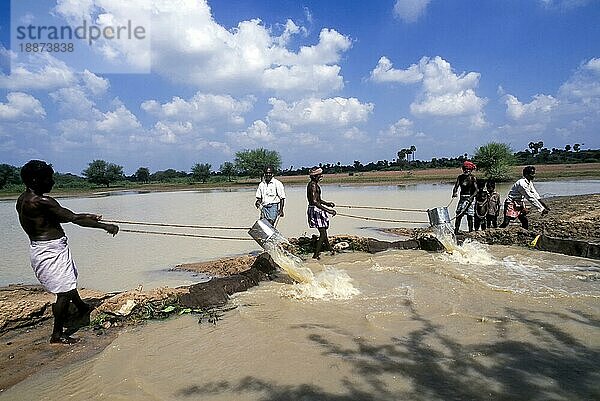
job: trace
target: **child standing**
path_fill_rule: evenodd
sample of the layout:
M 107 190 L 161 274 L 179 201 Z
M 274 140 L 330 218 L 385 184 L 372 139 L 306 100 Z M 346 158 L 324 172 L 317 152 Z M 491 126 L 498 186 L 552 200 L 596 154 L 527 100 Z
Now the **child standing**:
M 485 190 L 486 184 L 485 180 L 478 180 L 477 183 L 478 191 L 475 200 L 475 205 L 474 228 L 476 231 L 480 228 L 484 231 L 486 228 L 486 220 L 488 212 L 489 200 L 489 193 Z
M 489 195 L 488 209 L 487 214 L 487 224 L 488 228 L 497 228 L 498 224 L 497 222 L 499 214 L 500 208 L 500 197 L 499 193 L 495 189 L 495 182 L 492 180 L 488 180 L 486 186 L 487 191 Z

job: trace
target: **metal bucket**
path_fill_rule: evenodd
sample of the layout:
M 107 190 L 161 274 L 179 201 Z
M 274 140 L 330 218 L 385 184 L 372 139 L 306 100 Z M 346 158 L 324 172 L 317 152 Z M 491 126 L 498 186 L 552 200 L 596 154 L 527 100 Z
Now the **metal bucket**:
M 287 239 L 272 226 L 268 220 L 264 219 L 258 219 L 248 232 L 249 234 L 263 249 L 268 250 L 278 244 L 283 243 L 288 243 Z
M 427 210 L 429 221 L 432 226 L 436 226 L 448 223 L 450 222 L 449 212 L 447 207 L 440 207 L 436 208 L 432 208 Z

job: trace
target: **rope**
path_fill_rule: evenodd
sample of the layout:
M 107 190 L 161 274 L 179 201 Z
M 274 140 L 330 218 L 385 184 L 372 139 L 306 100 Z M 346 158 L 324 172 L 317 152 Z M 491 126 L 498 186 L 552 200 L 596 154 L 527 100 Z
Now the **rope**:
M 146 222 L 140 222 L 117 220 L 106 220 L 102 219 L 103 222 L 120 224 L 141 225 L 148 226 L 171 227 L 183 228 L 206 229 L 211 229 L 234 230 L 249 230 L 249 227 L 235 227 L 213 226 L 187 225 L 181 224 L 152 223 Z
M 202 238 L 213 239 L 228 240 L 252 240 L 252 238 L 233 237 L 219 236 L 202 235 L 196 234 L 172 233 L 168 232 L 161 232 L 138 230 L 122 229 L 118 232 L 123 232 L 145 234 L 153 234 L 158 235 L 177 236 L 187 237 Z
M 367 220 L 386 222 L 397 223 L 402 223 L 421 224 L 428 224 L 428 222 L 421 221 L 399 220 L 384 219 L 359 216 L 352 215 L 340 213 L 336 213 L 336 216 L 341 216 L 351 218 Z
M 400 208 L 386 207 L 364 206 L 342 205 L 336 205 L 336 207 L 347 208 L 365 209 L 382 210 L 404 211 L 409 212 L 427 212 L 427 210 L 419 209 Z

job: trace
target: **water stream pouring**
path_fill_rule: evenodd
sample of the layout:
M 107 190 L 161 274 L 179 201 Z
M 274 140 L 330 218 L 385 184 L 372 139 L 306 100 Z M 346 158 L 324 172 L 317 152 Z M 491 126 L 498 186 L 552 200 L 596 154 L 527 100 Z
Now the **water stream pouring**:
M 278 245 L 288 242 L 286 238 L 276 229 L 272 226 L 268 220 L 264 219 L 258 219 L 248 232 L 251 237 L 264 249 L 268 252 Z
M 309 283 L 314 281 L 314 276 L 311 270 L 304 266 L 301 259 L 284 249 L 283 244 L 289 243 L 287 239 L 273 227 L 267 219 L 258 219 L 248 232 L 251 237 L 270 255 L 275 263 L 287 273 L 291 278 L 300 283 Z
M 427 210 L 430 224 L 434 229 L 437 238 L 447 251 L 451 253 L 457 248 L 456 240 L 449 215 L 448 208 L 446 207 L 438 207 Z

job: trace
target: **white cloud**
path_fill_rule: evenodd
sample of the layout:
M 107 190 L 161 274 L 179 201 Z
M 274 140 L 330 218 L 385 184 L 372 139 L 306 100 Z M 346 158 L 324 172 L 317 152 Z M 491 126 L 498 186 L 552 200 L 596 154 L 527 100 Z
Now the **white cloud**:
M 104 94 L 108 89 L 110 85 L 108 79 L 103 78 L 98 76 L 91 72 L 86 69 L 82 74 L 82 80 L 86 88 L 93 94 L 97 96 Z
M 257 120 L 247 129 L 248 136 L 252 139 L 266 141 L 271 141 L 273 138 L 273 136 L 269 130 L 269 128 L 266 123 L 261 120 Z
M 50 93 L 50 97 L 59 104 L 60 112 L 65 116 L 73 116 L 79 118 L 88 118 L 95 119 L 100 118 L 101 113 L 96 108 L 94 102 L 90 100 L 80 87 L 76 86 L 66 88 L 62 88 L 57 91 Z
M 116 133 L 130 133 L 131 131 L 140 130 L 141 125 L 136 116 L 123 105 L 119 105 L 114 111 L 109 111 L 103 114 L 102 118 L 96 122 L 95 126 L 97 130 L 113 134 Z
M 600 74 L 600 58 L 591 58 L 582 68 L 587 69 L 593 71 L 598 74 Z
M 411 137 L 416 138 L 421 138 L 426 136 L 423 132 L 418 132 L 415 130 L 413 121 L 406 118 L 400 118 L 399 120 L 392 124 L 384 130 L 380 131 L 377 140 L 378 144 L 398 143 L 398 140 Z
M 488 100 L 476 96 L 475 89 L 478 85 L 480 74 L 471 72 L 458 75 L 453 72 L 450 63 L 438 56 L 432 59 L 425 57 L 420 60 L 419 68 L 423 75 L 423 86 L 420 94 L 410 107 L 412 114 L 422 116 L 463 116 L 469 117 L 472 127 L 480 127 L 485 125 L 483 109 Z
M 46 53 L 30 55 L 26 61 L 13 61 L 10 75 L 0 74 L 0 88 L 12 90 L 23 90 L 27 89 L 38 90 L 46 90 L 59 88 L 69 86 L 77 82 L 77 77 L 73 70 L 62 61 L 57 59 Z
M 454 73 L 450 64 L 450 63 L 438 56 L 433 58 L 422 57 L 417 66 L 415 63 L 405 70 L 394 69 L 390 60 L 385 57 L 381 57 L 376 67 L 371 73 L 371 79 L 376 82 L 423 83 L 417 97 L 410 106 L 411 114 L 419 116 L 467 117 L 472 127 L 481 127 L 486 125 L 483 109 L 488 100 L 477 96 L 475 90 L 478 86 L 480 74 L 475 72 L 463 73 L 459 75 Z
M 355 143 L 358 142 L 365 142 L 369 139 L 366 133 L 358 128 L 359 127 L 350 127 L 350 128 L 342 132 L 341 137 L 345 140 L 347 140 Z
M 6 103 L 0 103 L 0 120 L 9 121 L 24 120 L 44 118 L 46 116 L 46 112 L 40 101 L 31 95 L 21 92 L 11 92 L 6 95 L 7 101 Z
M 81 18 L 81 14 L 92 16 L 98 12 L 95 6 L 102 9 L 101 17 L 108 22 L 112 18 L 119 21 L 139 7 L 145 10 L 150 8 L 157 17 L 152 20 L 152 70 L 171 80 L 192 85 L 202 90 L 244 93 L 255 89 L 273 90 L 288 97 L 303 96 L 307 93 L 323 95 L 339 90 L 344 86 L 338 63 L 343 53 L 353 45 L 349 38 L 332 29 L 322 29 L 317 44 L 301 46 L 297 52 L 286 47 L 291 37 L 306 33 L 306 29 L 289 20 L 283 26 L 283 31 L 278 35 L 268 28 L 258 19 L 239 22 L 235 28 L 227 29 L 216 22 L 206 0 L 176 0 L 172 1 L 156 0 L 131 0 L 123 3 L 110 0 L 89 0 L 81 5 L 73 1 L 62 1 L 57 7 L 57 12 L 66 18 Z M 128 41 L 106 43 L 105 55 L 107 59 L 125 53 L 132 63 L 143 64 L 149 56 L 144 49 L 128 48 L 115 48 Z
M 273 106 L 271 111 L 267 114 L 270 122 L 280 123 L 294 127 L 310 125 L 322 125 L 336 127 L 345 127 L 350 125 L 367 121 L 369 116 L 373 112 L 374 106 L 372 103 L 361 103 L 357 98 L 348 98 L 337 97 L 324 99 L 312 98 L 303 99 L 297 102 L 289 103 L 283 100 L 273 98 L 269 99 L 269 103 Z
M 600 101 L 600 58 L 592 58 L 581 66 L 573 75 L 570 79 L 565 82 L 559 89 L 559 96 L 577 102 L 582 102 L 588 104 L 594 101 Z
M 507 109 L 507 114 L 511 119 L 516 120 L 532 118 L 536 118 L 543 114 L 550 114 L 559 104 L 558 100 L 551 96 L 538 94 L 534 96 L 533 100 L 529 103 L 524 104 L 518 100 L 514 95 L 505 95 L 505 102 Z
M 379 60 L 377 65 L 371 73 L 371 79 L 376 82 L 382 83 L 383 82 L 397 82 L 406 84 L 419 82 L 423 79 L 423 75 L 420 70 L 418 65 L 414 64 L 405 70 L 394 69 L 390 60 L 383 55 Z
M 427 6 L 431 0 L 396 0 L 394 7 L 394 14 L 405 22 L 409 23 L 416 22 L 425 12 Z
M 190 100 L 185 100 L 179 97 L 173 97 L 171 101 L 165 104 L 161 104 L 155 100 L 149 100 L 142 103 L 141 108 L 148 113 L 163 119 L 202 122 L 217 122 L 226 121 L 230 123 L 239 125 L 244 123 L 244 119 L 243 115 L 252 109 L 256 99 L 253 97 L 247 97 L 241 100 L 238 100 L 229 95 L 222 95 L 206 94 L 198 92 Z
M 151 133 L 156 136 L 160 142 L 165 143 L 171 144 L 179 142 L 179 136 L 185 136 L 193 131 L 193 126 L 191 122 L 187 122 L 181 123 L 182 122 L 174 123 L 166 122 L 162 121 L 158 121 L 155 125 Z
M 385 133 L 390 136 L 399 137 L 408 137 L 414 135 L 413 122 L 405 118 L 402 118 L 396 122 L 389 127 Z

